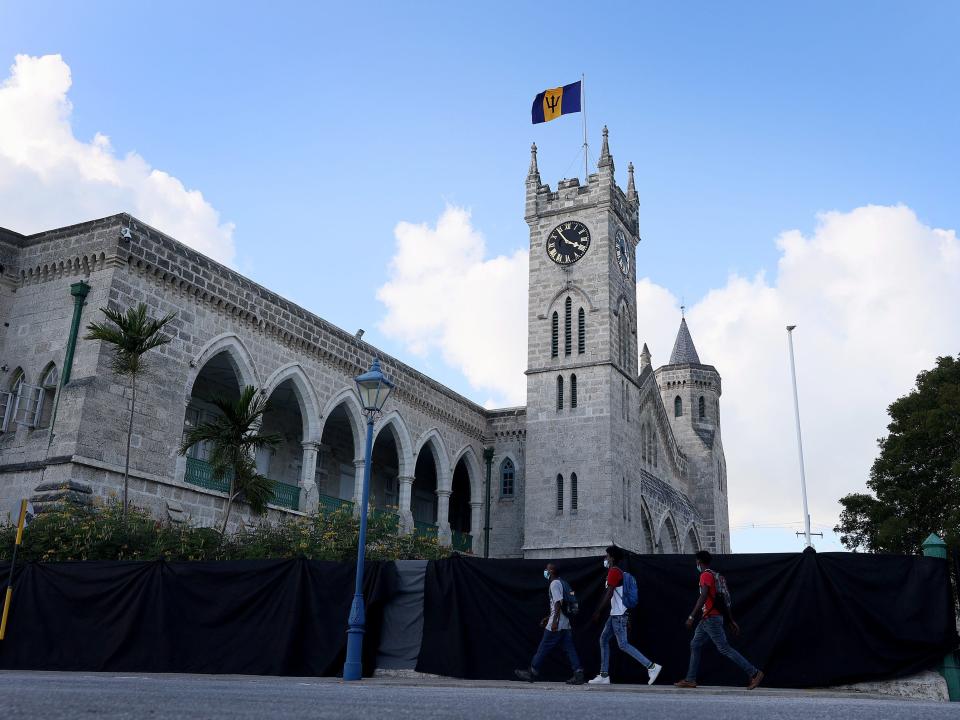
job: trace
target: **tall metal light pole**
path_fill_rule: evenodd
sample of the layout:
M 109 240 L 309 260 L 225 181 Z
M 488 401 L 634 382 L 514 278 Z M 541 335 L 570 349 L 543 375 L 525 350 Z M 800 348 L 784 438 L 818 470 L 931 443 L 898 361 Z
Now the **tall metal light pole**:
M 363 582 L 367 520 L 367 513 L 371 472 L 371 463 L 374 423 L 395 385 L 382 373 L 378 359 L 375 359 L 370 371 L 355 378 L 357 390 L 363 411 L 367 418 L 364 477 L 360 510 L 360 523 L 355 588 L 355 593 L 350 611 L 346 659 L 343 671 L 343 680 L 362 680 L 362 646 L 365 629 L 365 610 L 363 594 Z
M 489 558 L 490 519 L 491 491 L 491 468 L 494 455 L 494 447 L 488 447 L 483 449 L 483 455 L 486 465 L 485 511 L 484 540 L 484 558 Z
M 795 365 L 792 332 L 797 325 L 787 325 L 790 364 L 795 414 L 797 442 L 798 449 L 802 495 L 804 522 L 804 531 L 806 546 L 812 548 L 810 520 L 808 508 L 802 442 Z

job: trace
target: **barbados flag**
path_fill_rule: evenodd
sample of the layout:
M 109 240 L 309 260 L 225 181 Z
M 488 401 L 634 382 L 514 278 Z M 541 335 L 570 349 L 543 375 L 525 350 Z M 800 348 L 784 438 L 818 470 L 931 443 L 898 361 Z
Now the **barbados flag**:
M 552 120 L 562 115 L 581 111 L 581 80 L 574 83 L 560 87 L 546 90 L 535 97 L 532 107 L 532 123 L 537 124 Z

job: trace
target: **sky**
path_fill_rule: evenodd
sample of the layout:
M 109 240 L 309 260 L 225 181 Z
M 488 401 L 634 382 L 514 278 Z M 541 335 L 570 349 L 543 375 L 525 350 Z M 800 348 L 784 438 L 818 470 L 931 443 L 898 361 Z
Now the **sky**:
M 533 140 L 545 183 L 582 174 L 582 118 L 577 114 L 532 127 L 529 107 L 536 92 L 584 77 L 591 165 L 605 124 L 621 185 L 629 162 L 636 166 L 642 241 L 638 250 L 638 333 L 660 365 L 668 360 L 683 304 L 700 357 L 723 375 L 722 417 L 735 551 L 799 550 L 800 492 L 785 327 L 793 323 L 811 515 L 821 550 L 841 549 L 833 534 L 842 494 L 863 490 L 886 423 L 885 409 L 939 355 L 960 353 L 960 248 L 959 55 L 954 51 L 960 8 L 956 3 L 609 3 L 363 4 L 123 2 L 33 2 L 0 2 L 0 226 L 28 233 L 126 210 L 348 330 L 365 329 L 365 339 L 483 405 L 523 405 L 528 231 L 523 219 L 523 186 Z

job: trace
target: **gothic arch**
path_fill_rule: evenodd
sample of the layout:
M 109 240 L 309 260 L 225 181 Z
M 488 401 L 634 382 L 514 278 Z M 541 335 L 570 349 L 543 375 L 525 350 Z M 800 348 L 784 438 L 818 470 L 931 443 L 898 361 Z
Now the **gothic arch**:
M 551 312 L 558 301 L 566 295 L 576 295 L 582 298 L 589 312 L 593 312 L 597 310 L 595 305 L 586 291 L 574 283 L 570 283 L 555 294 L 547 304 L 542 317 L 545 318 L 549 317 Z
M 330 398 L 319 415 L 320 423 L 317 437 L 321 438 L 327 420 L 337 407 L 342 405 L 347 416 L 353 437 L 356 459 L 363 459 L 365 450 L 364 446 L 365 440 L 364 432 L 365 422 L 360 404 L 354 388 L 348 387 L 342 389 Z
M 660 521 L 656 535 L 656 540 L 659 547 L 659 554 L 676 554 L 681 552 L 679 541 L 679 537 L 676 529 L 677 525 L 669 510 Z
M 399 475 L 403 477 L 412 477 L 414 473 L 414 455 L 410 435 L 405 422 L 399 412 L 393 410 L 382 417 L 375 425 L 373 441 L 375 445 L 377 436 L 387 427 L 393 434 L 398 447 Z M 358 447 L 363 448 L 365 440 L 363 440 Z
M 656 540 L 653 533 L 654 526 L 651 514 L 645 500 L 641 498 L 640 506 L 641 520 L 641 529 L 644 548 L 644 552 L 651 554 L 656 554 Z
M 290 363 L 279 368 L 271 374 L 264 384 L 265 397 L 269 398 L 275 389 L 285 381 L 290 380 L 294 390 L 294 394 L 297 399 L 304 425 L 303 432 L 303 440 L 319 442 L 322 431 L 322 426 L 320 422 L 319 401 L 313 388 L 302 367 L 299 363 Z
M 240 338 L 235 333 L 224 333 L 210 340 L 191 361 L 186 393 L 189 397 L 197 377 L 208 362 L 221 353 L 225 352 L 241 387 L 249 385 L 257 388 L 261 387 L 252 357 Z
M 425 446 L 429 446 L 433 453 L 437 472 L 437 490 L 451 490 L 452 476 L 452 467 L 450 463 L 446 446 L 438 429 L 434 427 L 423 433 L 417 441 L 414 456 L 418 456 Z
M 700 550 L 702 546 L 695 527 L 691 522 L 684 535 L 684 546 L 682 552 L 686 554 L 693 554 Z
M 465 461 L 470 481 L 471 493 L 471 502 L 482 502 L 482 474 L 479 462 L 472 446 L 468 444 L 458 451 L 451 466 L 455 470 L 461 459 Z

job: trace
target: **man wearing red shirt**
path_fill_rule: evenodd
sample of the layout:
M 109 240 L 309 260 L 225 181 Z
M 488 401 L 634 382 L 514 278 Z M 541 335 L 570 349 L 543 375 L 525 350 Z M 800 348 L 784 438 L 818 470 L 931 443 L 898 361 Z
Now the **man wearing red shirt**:
M 681 688 L 697 688 L 696 677 L 698 672 L 702 647 L 710 638 L 719 652 L 737 664 L 747 675 L 749 679 L 748 689 L 755 689 L 762 681 L 764 673 L 757 669 L 738 652 L 729 645 L 724 628 L 725 621 L 729 621 L 735 634 L 739 634 L 739 628 L 727 607 L 725 616 L 718 607 L 717 597 L 716 576 L 709 570 L 713 556 L 707 551 L 699 551 L 695 555 L 699 577 L 699 597 L 685 625 L 689 628 L 699 619 L 691 644 L 691 651 L 687 677 L 674 685 Z
M 627 635 L 628 631 L 628 612 L 623 600 L 623 573 L 619 566 L 625 556 L 622 549 L 614 545 L 607 548 L 604 564 L 607 570 L 606 592 L 600 606 L 592 618 L 594 622 L 598 622 L 605 605 L 610 602 L 610 613 L 600 637 L 601 655 L 601 674 L 589 681 L 589 684 L 610 684 L 609 671 L 609 645 L 611 637 L 615 637 L 619 648 L 644 666 L 648 673 L 648 684 L 652 685 L 657 679 L 662 667 L 646 658 L 640 651 L 629 643 Z

